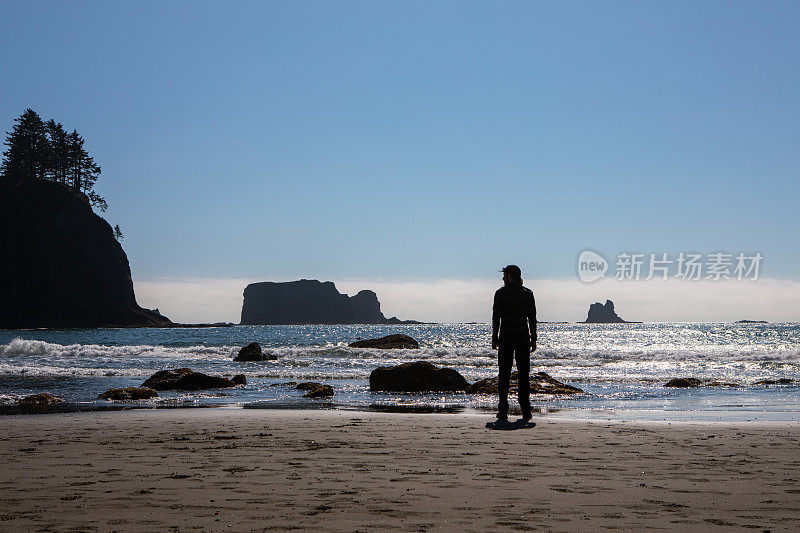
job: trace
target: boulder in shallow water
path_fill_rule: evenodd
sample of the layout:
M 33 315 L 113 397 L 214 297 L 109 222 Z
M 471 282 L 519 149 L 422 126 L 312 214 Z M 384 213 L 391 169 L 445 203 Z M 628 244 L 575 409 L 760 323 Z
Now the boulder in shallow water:
M 301 382 L 303 383 L 296 384 L 296 389 L 303 390 L 312 390 L 322 386 L 322 384 L 315 382 Z
M 425 391 L 445 391 L 452 392 L 465 390 L 468 384 L 465 378 L 454 369 L 437 367 L 429 362 L 417 361 L 390 367 L 381 367 L 374 369 L 370 375 L 370 390 L 377 391 L 420 392 Z
M 239 375 L 234 375 L 231 380 L 234 384 L 239 385 L 246 385 L 247 381 L 245 376 L 242 374 L 237 374 Z
M 98 396 L 99 399 L 123 401 L 140 400 L 148 399 L 159 396 L 154 389 L 147 387 L 128 387 L 126 388 L 116 388 L 110 389 Z
M 47 406 L 62 403 L 63 399 L 54 396 L 48 393 L 41 393 L 27 396 L 19 400 L 19 405 L 30 406 Z
M 419 343 L 414 339 L 409 336 L 402 334 L 393 334 L 381 338 L 360 340 L 349 344 L 349 347 L 360 348 L 387 349 L 419 349 Z
M 313 398 L 330 397 L 334 395 L 334 390 L 332 386 L 328 385 L 319 384 L 319 386 L 315 388 L 308 391 L 303 397 L 308 398 Z
M 258 361 L 262 360 L 263 355 L 262 350 L 259 344 L 255 342 L 252 342 L 247 345 L 241 348 L 238 353 L 234 360 L 237 361 Z
M 687 378 L 674 378 L 668 381 L 664 386 L 667 387 L 686 388 L 703 386 L 702 380 L 692 377 Z
M 237 355 L 234 359 L 234 361 L 243 362 L 248 362 L 268 360 L 276 360 L 277 356 L 270 354 L 264 353 L 258 343 L 252 342 L 240 349 Z
M 532 394 L 569 394 L 584 393 L 582 389 L 566 384 L 557 380 L 546 373 L 541 372 L 530 375 L 530 390 Z M 472 394 L 498 394 L 498 377 L 494 377 L 481 380 L 467 387 L 466 392 Z M 518 389 L 518 372 L 512 372 L 510 382 L 510 392 L 516 393 Z
M 236 383 L 229 379 L 216 376 L 212 376 L 185 368 L 158 371 L 141 385 L 144 387 L 149 387 L 158 390 L 197 390 L 234 387 Z

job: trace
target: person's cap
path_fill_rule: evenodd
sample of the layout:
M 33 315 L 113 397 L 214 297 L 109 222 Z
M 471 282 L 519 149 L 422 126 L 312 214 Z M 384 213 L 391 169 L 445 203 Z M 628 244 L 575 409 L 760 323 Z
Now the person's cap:
M 508 265 L 502 269 L 501 268 L 501 272 L 507 273 L 512 276 L 516 278 L 521 278 L 521 269 L 516 265 Z

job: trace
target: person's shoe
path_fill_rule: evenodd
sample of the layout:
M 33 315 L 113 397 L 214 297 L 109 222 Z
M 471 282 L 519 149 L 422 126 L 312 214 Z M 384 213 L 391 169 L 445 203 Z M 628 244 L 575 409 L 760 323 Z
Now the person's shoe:
M 508 420 L 508 416 L 507 413 L 498 413 L 497 416 L 497 420 L 502 420 L 506 421 Z
M 528 421 L 530 421 L 532 418 L 532 414 L 531 410 L 523 410 L 522 415 L 523 420 Z

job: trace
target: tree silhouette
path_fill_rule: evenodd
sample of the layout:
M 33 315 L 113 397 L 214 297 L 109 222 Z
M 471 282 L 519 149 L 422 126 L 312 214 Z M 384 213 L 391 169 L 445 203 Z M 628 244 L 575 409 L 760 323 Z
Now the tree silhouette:
M 84 147 L 84 140 L 75 129 L 69 135 L 62 125 L 51 118 L 45 123 L 34 110 L 28 108 L 15 122 L 12 132 L 8 132 L 5 144 L 8 148 L 3 153 L 3 160 L 0 166 L 0 177 L 17 182 L 36 179 L 46 179 L 60 183 L 90 204 L 104 212 L 107 207 L 106 201 L 94 191 L 94 186 L 101 173 L 101 167 L 95 163 Z

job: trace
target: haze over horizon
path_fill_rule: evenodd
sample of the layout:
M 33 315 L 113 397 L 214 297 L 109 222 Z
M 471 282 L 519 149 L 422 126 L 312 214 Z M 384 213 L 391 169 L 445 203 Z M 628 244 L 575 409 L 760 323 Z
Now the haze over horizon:
M 248 281 L 333 280 L 342 292 L 375 289 L 386 315 L 441 322 L 486 321 L 500 266 L 518 263 L 536 291 L 541 320 L 583 321 L 589 303 L 612 299 L 625 320 L 797 320 L 800 307 L 800 248 L 794 243 L 798 230 L 800 111 L 800 6 L 796 3 L 517 3 L 443 2 L 433 3 L 277 2 L 58 3 L 4 3 L 0 9 L 1 69 L 11 78 L 0 95 L 0 118 L 6 131 L 27 107 L 79 130 L 103 172 L 96 188 L 110 203 L 104 219 L 121 226 L 139 302 L 182 322 L 238 321 L 242 290 Z M 594 249 L 610 260 L 622 253 L 762 254 L 759 280 L 702 281 L 659 280 L 580 282 L 575 271 L 579 252 Z

